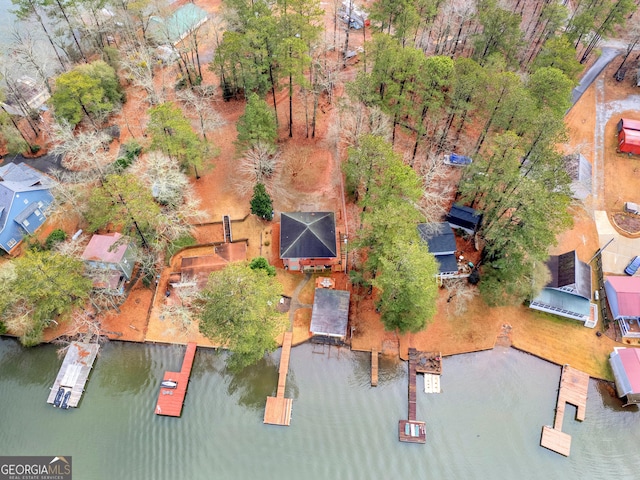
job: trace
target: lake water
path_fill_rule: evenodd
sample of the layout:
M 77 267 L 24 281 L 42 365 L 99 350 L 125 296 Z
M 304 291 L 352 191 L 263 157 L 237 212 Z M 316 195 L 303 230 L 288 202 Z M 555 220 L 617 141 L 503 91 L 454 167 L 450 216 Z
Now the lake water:
M 0 455 L 72 455 L 75 478 L 95 480 L 128 479 L 339 479 L 428 478 L 451 479 L 569 479 L 636 478 L 640 467 L 640 411 L 622 408 L 599 383 L 591 380 L 585 422 L 574 422 L 575 408 L 568 407 L 563 430 L 572 436 L 572 453 L 568 459 L 538 446 L 542 424 L 552 424 L 561 368 L 515 350 L 499 348 L 488 352 L 444 358 L 441 395 L 422 393 L 422 376 L 418 376 L 417 419 L 426 422 L 427 444 L 401 444 L 397 438 L 397 421 L 407 417 L 407 364 L 382 359 L 379 387 L 370 387 L 370 355 L 307 344 L 292 349 L 286 396 L 294 398 L 291 427 L 268 426 L 262 423 L 266 396 L 276 394 L 278 352 L 239 375 L 232 375 L 224 368 L 224 356 L 206 348 L 197 351 L 182 418 L 164 418 L 153 414 L 162 372 L 180 369 L 184 347 L 107 343 L 101 350 L 79 408 L 63 411 L 45 403 L 61 362 L 53 345 L 25 350 L 12 339 L 0 339 Z

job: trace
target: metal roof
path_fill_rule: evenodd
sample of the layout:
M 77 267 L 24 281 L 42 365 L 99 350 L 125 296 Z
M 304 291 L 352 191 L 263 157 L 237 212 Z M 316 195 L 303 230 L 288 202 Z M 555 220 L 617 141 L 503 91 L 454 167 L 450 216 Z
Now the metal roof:
M 607 293 L 607 298 L 614 318 L 627 317 L 640 317 L 640 277 L 618 276 L 609 276 L 605 278 L 605 289 Z
M 340 337 L 345 337 L 347 332 L 348 316 L 350 293 L 346 291 L 321 288 L 317 288 L 315 292 L 310 329 L 313 334 Z
M 88 261 L 98 261 L 108 263 L 119 263 L 122 259 L 129 245 L 129 242 L 123 242 L 113 247 L 123 236 L 119 233 L 115 233 L 100 235 L 96 234 L 92 236 L 82 255 L 82 259 Z
M 614 374 L 619 396 L 631 394 L 636 394 L 640 393 L 640 349 L 634 348 L 617 348 L 610 354 L 610 361 Z
M 284 259 L 301 258 L 335 258 L 337 252 L 335 218 L 333 212 L 291 212 L 281 214 L 280 241 L 280 258 Z

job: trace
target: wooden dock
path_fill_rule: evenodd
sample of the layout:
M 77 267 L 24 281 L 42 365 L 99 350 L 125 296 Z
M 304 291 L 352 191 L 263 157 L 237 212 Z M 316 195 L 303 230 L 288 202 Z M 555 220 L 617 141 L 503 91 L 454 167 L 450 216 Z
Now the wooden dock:
M 371 353 L 371 386 L 377 387 L 378 383 L 378 356 L 379 352 L 376 350 L 372 350 Z
M 566 404 L 568 403 L 577 407 L 576 420 L 583 421 L 586 416 L 586 407 L 589 377 L 586 373 L 580 371 L 573 368 L 568 365 L 564 365 L 562 371 L 555 415 L 554 426 L 543 426 L 540 445 L 564 456 L 569 456 L 571 444 L 571 436 L 562 432 L 562 428 Z
M 54 404 L 56 396 L 59 390 L 63 389 L 65 393 L 71 392 L 67 402 L 67 407 L 77 407 L 84 391 L 86 383 L 99 349 L 99 344 L 95 343 L 91 343 L 71 342 L 53 386 L 47 399 L 47 403 Z
M 263 423 L 268 424 L 287 426 L 290 425 L 292 406 L 292 399 L 284 397 L 289 364 L 291 347 L 293 336 L 293 332 L 285 332 L 284 335 L 281 355 L 279 369 L 279 376 L 276 397 L 267 397 Z
M 426 436 L 425 423 L 421 421 L 416 421 L 416 360 L 418 357 L 418 353 L 414 348 L 409 348 L 409 375 L 408 398 L 408 420 L 400 420 L 398 427 L 399 440 L 402 442 L 419 443 L 426 443 Z
M 188 343 L 180 372 L 175 372 L 165 371 L 163 378 L 163 382 L 176 382 L 175 388 L 160 387 L 155 413 L 157 415 L 180 417 L 189 381 L 190 375 L 197 346 L 194 342 Z

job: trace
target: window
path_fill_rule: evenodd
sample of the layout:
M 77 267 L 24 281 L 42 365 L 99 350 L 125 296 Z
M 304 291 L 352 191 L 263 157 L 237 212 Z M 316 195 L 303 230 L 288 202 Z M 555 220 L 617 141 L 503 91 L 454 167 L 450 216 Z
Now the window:
M 44 203 L 42 201 L 38 201 L 37 203 L 39 208 L 43 208 L 44 207 Z
M 28 204 L 28 199 L 24 199 L 24 204 Z
M 43 215 L 42 214 L 40 210 L 38 209 L 37 208 L 34 212 L 35 215 L 39 217 Z
M 17 244 L 17 241 L 13 238 L 9 240 L 7 244 L 9 248 L 10 247 L 11 248 Z
M 28 227 L 30 224 L 28 220 L 26 219 L 22 221 L 22 224 L 26 227 Z

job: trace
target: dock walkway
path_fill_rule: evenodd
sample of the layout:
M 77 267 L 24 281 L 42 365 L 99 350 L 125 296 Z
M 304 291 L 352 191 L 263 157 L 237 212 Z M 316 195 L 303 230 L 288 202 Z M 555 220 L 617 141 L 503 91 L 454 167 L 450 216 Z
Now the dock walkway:
M 416 420 L 416 372 L 418 353 L 414 348 L 409 348 L 409 375 L 408 398 L 408 420 L 400 420 L 398 427 L 399 440 L 402 442 L 417 443 L 426 443 L 426 437 L 425 422 Z
M 53 386 L 46 402 L 53 405 L 59 390 L 63 389 L 65 393 L 71 392 L 66 403 L 67 407 L 77 407 L 80 401 L 82 395 L 85 390 L 85 385 L 100 347 L 98 343 L 91 343 L 71 342 Z
M 284 397 L 286 385 L 286 379 L 288 371 L 293 334 L 292 332 L 285 332 L 284 335 L 281 355 L 279 369 L 279 376 L 276 397 L 267 397 L 263 423 L 268 424 L 288 426 L 290 425 L 292 405 L 292 399 Z
M 193 342 L 188 342 L 185 354 L 180 372 L 175 372 L 165 371 L 163 378 L 163 382 L 174 382 L 176 386 L 172 388 L 161 386 L 158 396 L 157 404 L 155 410 L 155 414 L 165 416 L 180 417 L 186 393 L 197 345 Z
M 562 371 L 555 415 L 554 426 L 543 426 L 540 445 L 564 456 L 569 456 L 571 444 L 571 436 L 562 432 L 562 428 L 566 404 L 569 403 L 577 407 L 576 420 L 583 421 L 586 416 L 586 407 L 589 377 L 586 373 L 580 371 L 573 368 L 568 365 L 564 365 Z
M 378 378 L 379 364 L 378 360 L 379 352 L 374 348 L 371 352 L 371 386 L 378 386 Z

